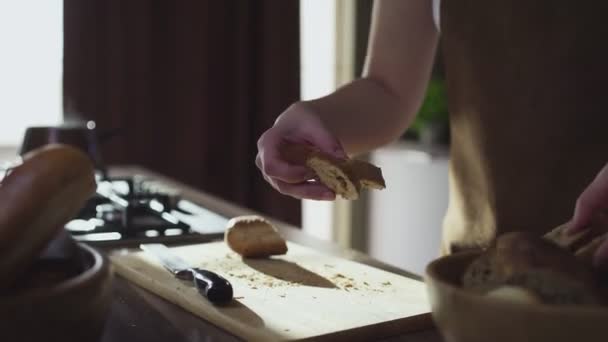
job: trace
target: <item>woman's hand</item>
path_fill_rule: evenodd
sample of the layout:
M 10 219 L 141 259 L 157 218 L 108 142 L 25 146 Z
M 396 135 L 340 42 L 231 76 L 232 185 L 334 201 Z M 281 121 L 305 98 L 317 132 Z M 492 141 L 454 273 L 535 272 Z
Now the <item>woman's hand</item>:
M 345 157 L 345 150 L 354 155 L 367 152 L 398 139 L 413 120 L 424 97 L 426 86 L 431 73 L 438 39 L 438 32 L 433 22 L 431 1 L 376 1 L 374 5 L 370 35 L 364 71 L 362 77 L 350 82 L 327 95 L 310 101 L 296 103 L 283 112 L 272 127 L 262 135 L 258 142 L 258 152 L 256 163 L 267 181 L 280 192 L 294 197 L 321 200 L 334 200 L 336 195 L 318 182 L 308 182 L 313 176 L 312 171 L 302 165 L 289 164 L 280 157 L 279 147 L 283 141 L 308 144 L 337 157 Z
M 598 214 L 608 209 L 608 164 L 607 164 L 579 197 L 576 203 L 574 215 L 570 223 L 569 232 L 574 233 L 583 230 L 587 227 Z M 608 238 L 598 249 L 594 257 L 594 263 L 596 267 L 600 267 L 604 269 L 608 269 Z
M 295 165 L 287 163 L 280 155 L 280 146 L 284 141 L 307 144 L 314 146 L 325 152 L 340 158 L 347 157 L 338 139 L 328 130 L 312 107 L 308 103 L 299 102 L 292 105 L 278 117 L 274 125 L 261 136 L 257 143 L 258 152 L 255 163 L 262 173 L 266 181 L 280 193 L 301 199 L 328 200 L 335 200 L 335 194 L 319 182 L 311 182 L 315 175 L 312 170 L 303 165 Z

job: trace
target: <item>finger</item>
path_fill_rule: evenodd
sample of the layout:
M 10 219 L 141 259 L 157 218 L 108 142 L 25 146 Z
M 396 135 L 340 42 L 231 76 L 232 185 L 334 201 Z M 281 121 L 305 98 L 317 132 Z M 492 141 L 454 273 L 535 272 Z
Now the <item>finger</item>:
M 260 153 L 259 153 L 256 155 L 255 164 L 260 171 L 262 171 L 262 167 Z
M 575 208 L 575 212 L 573 217 L 569 224 L 567 231 L 568 234 L 573 234 L 582 230 L 589 226 L 593 214 L 593 210 L 587 199 L 580 197 L 576 204 Z
M 273 179 L 263 174 L 264 178 L 274 189 L 283 194 L 299 199 L 325 200 L 330 201 L 335 199 L 335 193 L 321 183 L 312 181 L 313 182 L 305 182 L 298 184 L 292 184 Z
M 332 155 L 338 158 L 346 158 L 347 156 L 342 145 L 338 139 L 326 129 L 324 125 L 318 117 L 315 117 L 315 119 L 307 121 L 298 132 L 304 140 L 318 148 L 322 151 Z
M 279 154 L 277 147 L 280 142 L 281 141 L 270 134 L 260 139 L 258 143 L 259 152 L 256 158 L 256 164 L 263 174 L 272 178 L 275 178 L 288 183 L 300 183 L 312 178 L 315 175 L 313 171 L 307 167 L 299 165 L 292 165 L 284 161 Z
M 597 210 L 608 206 L 608 168 L 604 167 L 588 187 L 583 192 L 579 197 L 576 203 L 574 215 L 569 228 L 569 233 L 574 233 L 582 230 L 591 223 L 593 217 Z
M 333 156 L 342 159 L 346 159 L 347 155 L 342 146 L 340 142 L 336 138 L 331 135 L 324 132 L 319 132 L 314 130 L 312 131 L 307 131 L 304 135 L 304 137 L 308 143 L 316 147 L 320 150 Z
M 288 183 L 301 183 L 314 177 L 314 172 L 310 169 L 304 166 L 298 166 L 287 164 L 280 159 L 277 154 L 272 153 L 262 153 L 261 160 L 262 171 L 266 175 L 272 178 Z
M 604 270 L 608 270 L 608 239 L 606 239 L 598 249 L 595 254 L 594 259 L 594 266 L 599 269 Z
M 281 180 L 272 180 L 276 189 L 281 193 L 287 195 L 300 199 L 307 199 L 316 200 L 331 201 L 335 199 L 335 194 L 325 186 L 319 183 L 308 183 L 308 182 L 296 184 L 292 184 L 280 181 Z

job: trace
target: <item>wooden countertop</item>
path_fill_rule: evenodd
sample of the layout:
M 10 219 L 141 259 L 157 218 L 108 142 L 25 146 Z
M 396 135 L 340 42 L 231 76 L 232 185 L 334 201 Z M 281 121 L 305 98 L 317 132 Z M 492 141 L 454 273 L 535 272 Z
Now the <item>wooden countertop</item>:
M 127 341 L 132 342 L 161 342 L 239 341 L 239 339 L 225 331 L 208 323 L 178 307 L 117 277 L 114 286 L 114 294 L 111 312 L 104 331 L 103 342 Z M 110 174 L 123 176 L 137 174 L 148 176 L 180 190 L 183 197 L 190 200 L 227 217 L 249 214 L 256 214 L 253 211 L 240 207 L 197 190 L 161 175 L 142 168 L 134 167 L 115 167 L 110 170 Z M 358 252 L 341 248 L 331 243 L 319 240 L 303 233 L 300 229 L 278 221 L 273 221 L 288 240 L 334 255 L 359 262 L 402 275 L 414 278 L 419 277 L 403 270 L 387 265 Z M 427 330 L 382 340 L 383 341 L 429 342 L 439 342 L 443 341 L 435 330 Z

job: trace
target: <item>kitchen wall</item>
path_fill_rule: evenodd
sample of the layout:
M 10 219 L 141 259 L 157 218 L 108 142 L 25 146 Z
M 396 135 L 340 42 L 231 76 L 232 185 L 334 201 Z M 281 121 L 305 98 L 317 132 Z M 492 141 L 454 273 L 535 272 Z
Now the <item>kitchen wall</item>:
M 300 202 L 277 193 L 266 183 L 254 164 L 257 140 L 283 110 L 299 97 L 299 39 L 298 2 L 278 0 L 236 1 L 182 0 L 178 1 L 118 0 L 65 0 L 64 102 L 70 114 L 96 121 L 99 129 L 120 128 L 121 134 L 104 145 L 104 160 L 114 164 L 137 164 L 177 179 L 187 184 L 272 217 L 296 224 L 300 222 Z

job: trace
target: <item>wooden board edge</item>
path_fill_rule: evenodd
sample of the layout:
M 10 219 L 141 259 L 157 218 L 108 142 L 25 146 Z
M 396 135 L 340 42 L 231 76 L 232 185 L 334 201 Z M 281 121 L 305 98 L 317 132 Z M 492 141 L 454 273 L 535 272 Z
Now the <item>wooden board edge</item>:
M 203 311 L 197 312 L 190 306 L 184 303 L 178 298 L 169 298 L 169 296 L 158 294 L 165 291 L 159 291 L 158 283 L 152 280 L 146 281 L 145 279 L 132 276 L 131 272 L 118 263 L 112 262 L 113 263 L 116 274 L 127 280 L 130 283 L 152 294 L 165 300 L 173 305 L 175 305 L 201 319 L 230 334 L 248 341 L 258 341 L 262 342 L 282 341 L 278 336 L 262 330 L 256 330 L 253 328 L 245 326 L 237 322 L 230 320 L 223 320 L 217 319 Z
M 322 342 L 325 341 L 339 342 L 344 341 L 368 341 L 382 339 L 402 335 L 406 333 L 435 329 L 435 325 L 431 313 L 424 313 L 418 315 L 369 325 L 364 328 L 359 327 L 320 336 L 296 340 L 291 341 L 305 342 L 316 341 Z M 404 325 L 407 325 L 407 329 L 404 329 Z

